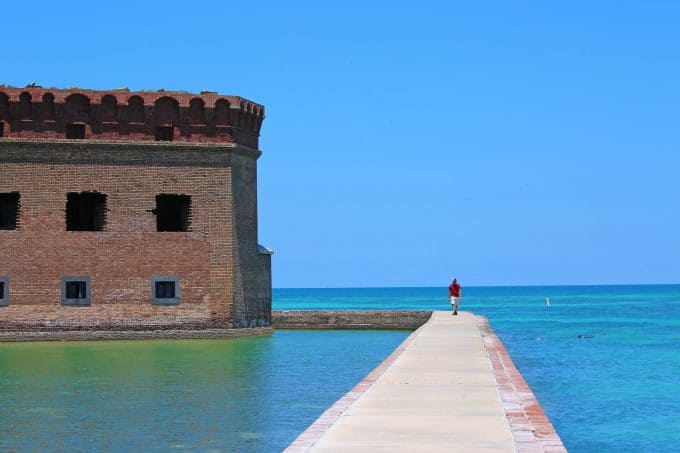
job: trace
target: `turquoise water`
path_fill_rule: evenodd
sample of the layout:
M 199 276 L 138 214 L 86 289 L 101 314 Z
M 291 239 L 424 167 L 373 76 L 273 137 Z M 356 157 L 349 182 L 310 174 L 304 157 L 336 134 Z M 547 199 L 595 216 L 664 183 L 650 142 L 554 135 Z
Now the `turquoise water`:
M 358 382 L 406 338 L 409 332 L 333 331 L 278 331 L 274 336 L 228 340 L 140 341 L 0 344 L 0 451 L 58 451 L 75 452 L 106 451 L 281 451 L 328 407 Z
M 680 451 L 680 285 L 650 286 L 510 287 L 465 288 L 462 309 L 486 315 L 540 402 L 568 449 L 573 452 L 631 451 Z M 274 309 L 449 309 L 445 288 L 372 288 L 364 289 L 280 289 L 274 292 Z M 545 297 L 550 297 L 551 307 L 546 308 Z
M 407 336 L 409 332 L 333 331 L 278 331 L 274 336 L 231 340 L 155 341 L 0 344 L 0 451 L 172 451 L 275 451 L 284 448 L 321 413 L 383 360 Z M 487 316 L 571 452 L 622 451 L 672 451 L 680 444 L 680 285 L 658 286 L 464 288 L 463 308 Z M 274 292 L 274 308 L 405 309 L 449 309 L 444 288 L 389 288 L 385 289 L 279 289 Z M 545 297 L 551 297 L 551 309 L 545 307 Z

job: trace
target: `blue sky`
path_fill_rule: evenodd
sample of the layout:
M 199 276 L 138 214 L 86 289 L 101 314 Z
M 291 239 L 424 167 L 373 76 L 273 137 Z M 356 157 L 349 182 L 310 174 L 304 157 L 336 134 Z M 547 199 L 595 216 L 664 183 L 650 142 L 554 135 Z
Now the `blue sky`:
M 0 75 L 2 83 L 21 86 L 33 81 L 45 86 L 104 88 L 211 90 L 244 96 L 265 105 L 267 117 L 262 129 L 259 183 L 260 242 L 274 249 L 274 286 L 283 287 L 388 286 L 445 285 L 454 273 L 467 285 L 522 284 L 655 283 L 680 282 L 680 4 L 671 1 L 469 2 L 372 2 L 348 0 L 338 3 L 293 0 L 285 2 L 148 2 L 31 2 L 29 8 L 16 1 L 3 5 Z

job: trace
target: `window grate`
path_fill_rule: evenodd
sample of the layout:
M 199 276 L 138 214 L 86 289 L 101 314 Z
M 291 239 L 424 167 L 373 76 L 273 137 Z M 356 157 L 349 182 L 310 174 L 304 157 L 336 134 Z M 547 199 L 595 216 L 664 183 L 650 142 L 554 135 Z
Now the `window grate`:
M 86 282 L 82 281 L 70 281 L 66 283 L 66 299 L 86 299 L 87 295 L 87 286 Z
M 159 299 L 175 298 L 175 282 L 171 281 L 159 281 L 154 285 L 156 285 L 155 290 L 156 292 L 155 297 Z
M 62 305 L 73 306 L 89 306 L 91 301 L 91 291 L 90 278 L 82 276 L 74 276 L 72 277 L 63 277 L 61 286 L 62 294 Z
M 9 282 L 8 277 L 0 277 L 0 306 L 5 306 L 9 305 Z
M 180 289 L 179 278 L 176 276 L 153 276 L 151 280 L 152 302 L 155 305 L 177 305 L 180 301 Z

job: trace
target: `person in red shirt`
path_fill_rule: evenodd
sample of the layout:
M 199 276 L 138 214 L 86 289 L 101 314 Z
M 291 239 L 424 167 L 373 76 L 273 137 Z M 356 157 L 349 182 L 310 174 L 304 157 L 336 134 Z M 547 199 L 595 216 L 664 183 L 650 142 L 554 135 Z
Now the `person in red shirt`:
M 461 289 L 461 285 L 457 281 L 455 277 L 452 282 L 449 286 L 449 296 L 450 302 L 452 306 L 453 316 L 457 315 L 459 303 L 462 293 Z

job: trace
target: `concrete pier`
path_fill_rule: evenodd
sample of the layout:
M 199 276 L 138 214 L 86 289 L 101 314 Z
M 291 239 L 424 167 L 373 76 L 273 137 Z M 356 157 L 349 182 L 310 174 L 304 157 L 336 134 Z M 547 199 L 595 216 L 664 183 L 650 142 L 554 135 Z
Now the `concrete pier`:
M 465 312 L 453 317 L 450 312 L 434 312 L 430 320 L 416 331 L 382 364 L 328 410 L 289 446 L 287 452 L 363 451 L 370 450 L 393 451 L 479 451 L 500 452 L 529 451 L 566 451 L 550 423 L 485 320 Z

